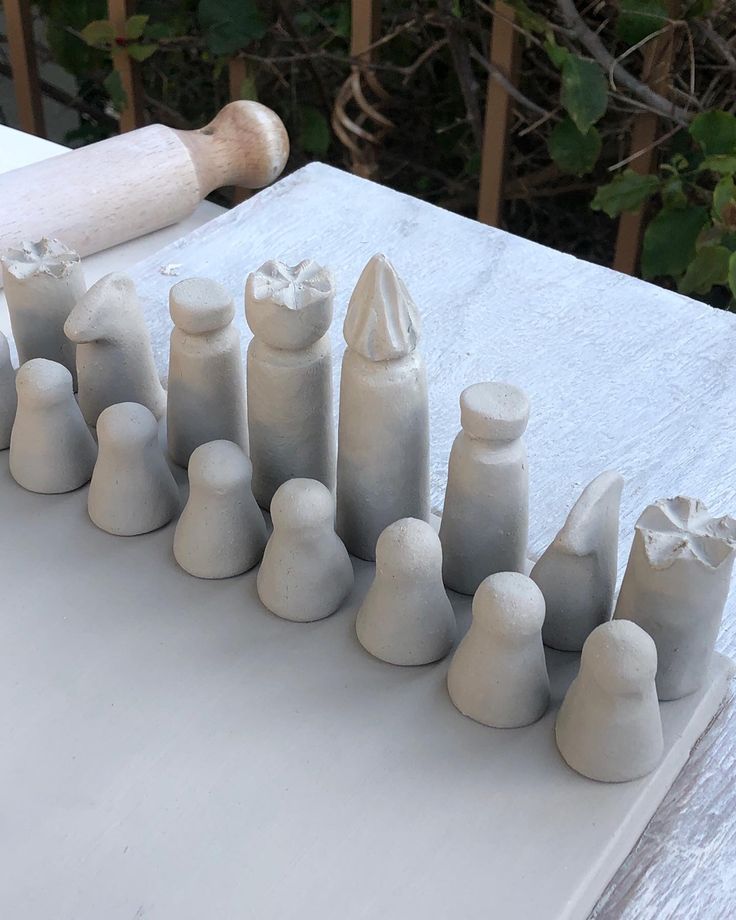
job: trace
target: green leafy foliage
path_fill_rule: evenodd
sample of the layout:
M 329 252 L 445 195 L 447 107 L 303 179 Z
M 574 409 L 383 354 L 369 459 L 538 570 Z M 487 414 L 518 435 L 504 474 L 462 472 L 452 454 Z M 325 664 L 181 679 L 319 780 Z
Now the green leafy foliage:
M 667 10 L 663 0 L 620 0 L 619 13 L 616 24 L 617 36 L 628 45 L 634 45 L 643 40 L 666 24 L 669 18 Z
M 117 70 L 112 70 L 103 81 L 103 85 L 109 94 L 110 100 L 116 111 L 120 111 L 125 108 L 127 97 L 123 87 L 120 75 Z
M 728 284 L 732 297 L 736 299 L 736 252 L 734 252 L 730 255 L 728 269 Z
M 239 50 L 248 44 L 263 37 L 266 31 L 266 24 L 255 0 L 200 0 L 198 7 L 198 18 L 210 50 L 216 55 L 229 55 Z
M 149 15 L 132 15 L 126 20 L 125 37 L 130 40 L 136 40 L 142 37 L 149 20 Z
M 590 206 L 595 210 L 600 210 L 613 218 L 626 211 L 634 211 L 640 208 L 660 187 L 660 181 L 657 176 L 637 173 L 630 168 L 618 175 L 607 185 L 599 188 Z
M 680 292 L 687 294 L 694 293 L 703 295 L 708 293 L 714 285 L 726 285 L 728 278 L 729 261 L 731 254 L 725 246 L 715 245 L 717 246 L 704 246 L 698 250 L 686 270 L 678 285 Z
M 726 175 L 717 184 L 713 192 L 713 206 L 712 211 L 714 220 L 722 222 L 730 226 L 732 222 L 736 223 L 736 217 L 734 205 L 736 198 L 736 186 L 732 175 Z
M 582 176 L 592 170 L 600 154 L 602 143 L 599 133 L 595 127 L 591 126 L 586 133 L 581 133 L 571 119 L 567 117 L 558 123 L 552 131 L 548 143 L 550 156 L 563 172 L 578 176 Z
M 320 110 L 312 106 L 304 106 L 301 110 L 301 127 L 299 137 L 299 143 L 306 152 L 318 156 L 324 155 L 329 148 L 331 137 L 330 129 L 326 119 Z
M 97 20 L 91 22 L 81 30 L 81 35 L 85 42 L 92 47 L 103 48 L 108 47 L 113 43 L 115 35 L 112 23 L 108 20 Z
M 702 206 L 682 208 L 663 208 L 648 225 L 644 235 L 641 263 L 643 277 L 652 278 L 663 276 L 680 277 L 695 256 L 697 237 L 708 221 L 708 210 Z
M 691 136 L 699 145 L 706 155 L 721 155 L 736 154 L 736 116 L 724 111 L 713 110 L 701 113 L 694 118 L 689 127 L 689 132 Z
M 575 55 L 568 54 L 562 65 L 562 75 L 561 102 L 578 129 L 583 134 L 605 114 L 608 102 L 607 81 L 599 65 Z

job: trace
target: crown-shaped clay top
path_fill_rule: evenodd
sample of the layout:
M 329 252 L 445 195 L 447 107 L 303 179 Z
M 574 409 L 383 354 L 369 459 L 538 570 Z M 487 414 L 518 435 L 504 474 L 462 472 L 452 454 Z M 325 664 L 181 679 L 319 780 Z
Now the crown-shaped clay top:
M 60 279 L 66 277 L 80 261 L 79 254 L 65 246 L 60 240 L 46 237 L 37 242 L 23 241 L 18 248 L 11 248 L 3 254 L 2 261 L 6 271 L 16 279 L 22 281 L 37 275 L 48 275 Z
M 404 284 L 385 255 L 377 254 L 366 265 L 353 291 L 344 324 L 344 336 L 349 347 L 371 361 L 376 362 L 400 358 L 410 354 L 415 350 L 420 334 L 420 323 L 418 311 Z
M 695 560 L 710 568 L 717 568 L 736 552 L 736 520 L 727 516 L 716 518 L 712 517 L 703 503 L 691 498 L 680 496 L 661 500 L 647 507 L 637 521 L 636 528 L 642 535 L 646 555 L 651 565 L 656 568 L 668 568 L 681 558 Z

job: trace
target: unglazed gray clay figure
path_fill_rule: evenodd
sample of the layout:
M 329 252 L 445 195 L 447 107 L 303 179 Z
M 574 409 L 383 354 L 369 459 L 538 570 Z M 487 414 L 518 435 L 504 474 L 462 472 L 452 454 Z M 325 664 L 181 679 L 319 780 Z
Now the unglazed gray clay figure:
M 75 345 L 64 335 L 64 325 L 72 309 L 85 293 L 86 285 L 79 255 L 58 240 L 44 238 L 37 242 L 24 242 L 16 249 L 8 250 L 2 257 L 2 275 L 14 339 L 21 365 L 32 358 L 42 357 L 62 364 L 72 373 L 74 390 L 76 388 Z
M 617 570 L 620 499 L 624 480 L 617 472 L 609 471 L 601 474 L 588 484 L 572 508 L 563 527 L 533 567 L 530 576 L 542 590 L 546 604 L 546 615 L 542 633 L 544 644 L 562 651 L 580 651 L 587 637 L 595 627 L 611 618 Z
M 356 631 L 359 640 L 365 649 L 377 658 L 395 665 L 422 665 L 442 659 L 452 648 L 456 634 L 455 616 L 442 581 L 442 551 L 439 539 L 431 525 L 421 520 L 406 517 L 391 524 L 379 536 L 376 547 L 376 571 L 374 579 L 357 614 Z
M 597 627 L 586 640 L 583 648 L 579 673 L 568 689 L 557 717 L 555 731 L 558 749 L 569 766 L 586 777 L 603 782 L 624 782 L 644 776 L 656 767 L 663 755 L 663 737 L 660 713 L 654 681 L 657 664 L 656 646 L 650 636 L 634 623 L 626 620 L 613 620 Z
M 545 613 L 544 599 L 536 584 L 518 572 L 502 572 L 490 576 L 481 583 L 474 597 L 472 606 L 473 618 L 470 628 L 455 652 L 448 671 L 447 684 L 450 697 L 460 712 L 480 723 L 497 728 L 515 728 L 531 724 L 541 718 L 549 704 L 549 682 L 541 636 L 541 629 Z
M 217 440 L 198 446 L 191 455 L 188 470 L 190 491 L 186 505 L 177 523 L 174 538 L 173 550 L 177 563 L 190 574 L 202 578 L 226 578 L 246 572 L 261 560 L 267 539 L 265 519 L 253 496 L 251 489 L 252 468 L 249 460 L 239 445 L 229 441 Z
M 130 536 L 147 533 L 166 525 L 179 510 L 179 491 L 158 439 L 158 422 L 149 409 L 137 403 L 121 403 L 110 406 L 100 414 L 97 427 L 99 452 L 92 476 L 88 496 L 88 512 L 93 523 L 102 530 L 115 535 Z
M 8 448 L 10 444 L 11 433 L 16 412 L 17 398 L 15 379 L 16 373 L 11 360 L 9 345 L 4 333 L 0 332 L 0 451 Z
M 472 384 L 460 396 L 461 430 L 454 442 L 449 461 L 447 486 L 440 530 L 443 553 L 443 572 L 445 583 L 449 588 L 464 594 L 473 594 L 487 575 L 507 571 L 526 572 L 528 528 L 528 470 L 526 449 L 522 439 L 529 418 L 529 403 L 525 394 L 515 386 L 497 382 Z
M 149 334 L 133 282 L 126 274 L 116 272 L 106 275 L 92 286 L 73 309 L 64 326 L 67 337 L 77 345 L 76 357 L 80 406 L 88 425 L 95 426 L 99 415 L 108 406 L 129 401 L 144 405 L 159 419 L 164 413 L 166 397 L 157 374 Z
M 202 278 L 190 278 L 177 283 L 171 289 L 169 299 L 171 317 L 176 327 L 171 332 L 167 402 L 167 439 L 169 454 L 176 464 L 186 467 L 192 453 L 199 445 L 216 440 L 230 440 L 248 452 L 244 375 L 239 334 L 233 323 L 234 307 L 230 294 L 217 282 Z
M 273 498 L 271 505 L 273 532 L 267 544 L 257 578 L 257 588 L 260 599 L 267 609 L 284 619 L 307 622 L 325 618 L 337 610 L 352 590 L 354 579 L 352 565 L 344 545 L 334 530 L 334 499 L 331 492 L 319 481 L 307 479 L 292 479 L 280 486 Z
M 335 439 L 333 415 L 331 342 L 329 332 L 333 314 L 334 280 L 331 272 L 310 259 L 290 267 L 276 260 L 267 262 L 248 276 L 245 291 L 245 316 L 254 336 L 248 348 L 247 368 L 248 418 L 254 494 L 262 508 L 268 508 L 276 489 L 290 478 L 315 478 L 333 491 L 335 483 Z
M 683 496 L 659 501 L 647 507 L 636 522 L 634 539 L 614 615 L 616 619 L 633 620 L 653 638 L 657 648 L 658 664 L 656 683 L 659 700 L 674 700 L 694 692 L 702 686 L 711 658 L 728 594 L 736 550 L 736 520 L 730 517 L 714 518 L 700 501 Z
M 14 479 L 27 490 L 47 494 L 63 493 L 75 490 L 90 480 L 97 453 L 97 446 L 84 420 L 74 397 L 71 374 L 64 365 L 42 358 L 35 358 L 22 365 L 17 372 L 16 381 L 18 404 L 10 442 L 9 468 Z
M 376 255 L 367 263 L 352 294 L 343 327 L 347 346 L 343 359 L 340 392 L 337 473 L 337 530 L 351 553 L 366 560 L 374 560 L 376 542 L 381 532 L 396 520 L 407 517 L 429 521 L 429 421 L 426 371 L 424 362 L 416 347 L 420 332 L 418 312 L 406 288 L 384 255 Z

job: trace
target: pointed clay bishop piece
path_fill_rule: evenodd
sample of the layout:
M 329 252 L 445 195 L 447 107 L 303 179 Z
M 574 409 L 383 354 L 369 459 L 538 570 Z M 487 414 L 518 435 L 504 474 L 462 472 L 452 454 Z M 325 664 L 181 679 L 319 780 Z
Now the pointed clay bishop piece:
M 305 622 L 319 620 L 332 614 L 340 607 L 352 589 L 354 578 L 352 565 L 344 545 L 334 531 L 334 499 L 323 483 L 307 479 L 291 479 L 278 489 L 271 504 L 273 532 L 267 544 L 257 579 L 258 594 L 266 609 L 285 619 Z
M 62 364 L 37 357 L 22 365 L 16 376 L 18 408 L 11 436 L 9 465 L 11 474 L 19 484 L 30 491 L 49 494 L 73 491 L 89 481 L 97 453 L 97 448 L 74 397 L 71 373 Z
M 358 639 L 366 650 L 379 659 L 395 665 L 422 665 L 442 659 L 451 650 L 456 634 L 456 620 L 442 581 L 442 550 L 438 536 L 429 523 L 409 517 L 389 525 L 379 537 L 376 548 L 376 575 L 356 617 L 356 630 Z
M 15 378 L 16 374 L 11 361 L 10 351 L 8 341 L 4 334 L 0 331 L 0 451 L 8 448 L 10 444 L 11 432 L 16 413 L 17 397 Z
M 563 527 L 532 569 L 531 577 L 541 589 L 546 601 L 546 615 L 542 634 L 545 645 L 565 651 L 580 651 L 587 637 L 595 627 L 611 618 L 617 569 L 620 500 L 624 480 L 617 472 L 603 472 L 586 487 L 571 510 Z
M 76 355 L 80 406 L 88 424 L 95 426 L 100 413 L 109 406 L 124 402 L 135 402 L 145 406 L 159 419 L 165 410 L 165 393 L 157 375 L 149 334 L 133 282 L 128 276 L 122 273 L 111 273 L 95 283 L 73 309 L 64 326 L 67 337 L 78 346 Z
M 541 634 L 545 611 L 544 599 L 536 584 L 524 575 L 514 572 L 492 574 L 482 582 L 473 599 L 473 617 L 471 626 L 452 658 L 447 679 L 449 695 L 460 712 L 480 723 L 497 728 L 517 728 L 536 722 L 545 713 L 549 702 L 549 683 Z
M 133 403 L 120 403 L 107 408 L 100 414 L 97 428 L 99 451 L 88 493 L 88 512 L 93 523 L 101 529 L 114 535 L 131 536 L 156 530 L 169 522 L 179 510 L 179 491 L 158 440 L 158 424 L 152 413 L 144 406 Z
M 173 550 L 177 562 L 189 574 L 202 578 L 227 578 L 248 571 L 261 560 L 267 537 L 265 521 L 251 491 L 252 468 L 249 460 L 240 447 L 232 442 L 221 440 L 200 445 L 191 455 L 188 470 L 190 488 L 188 500 L 176 527 Z
M 603 782 L 622 782 L 641 777 L 652 771 L 660 761 L 663 751 L 662 725 L 654 680 L 657 666 L 656 648 L 650 636 L 635 624 L 625 620 L 615 620 L 598 626 L 586 640 L 582 652 L 580 671 L 568 690 L 557 717 L 555 732 L 558 748 L 568 765 L 586 777 Z

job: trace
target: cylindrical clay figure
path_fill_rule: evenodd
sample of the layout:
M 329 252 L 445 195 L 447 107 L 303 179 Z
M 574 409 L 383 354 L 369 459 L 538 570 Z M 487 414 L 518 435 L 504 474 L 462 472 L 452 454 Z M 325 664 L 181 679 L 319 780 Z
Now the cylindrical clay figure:
M 376 541 L 383 530 L 396 520 L 409 517 L 429 520 L 429 423 L 426 368 L 416 346 L 420 333 L 418 311 L 402 281 L 384 255 L 375 255 L 367 264 L 352 294 L 343 330 L 348 347 L 343 358 L 339 410 L 337 482 L 337 530 L 351 553 L 366 560 L 375 560 Z
M 230 440 L 247 452 L 248 446 L 245 401 L 245 386 L 239 334 L 233 324 L 234 306 L 229 292 L 217 282 L 201 278 L 190 278 L 175 284 L 169 293 L 170 313 L 176 327 L 171 332 L 167 409 L 167 437 L 169 453 L 174 462 L 185 468 L 193 451 L 201 445 L 216 440 Z
M 440 531 L 443 553 L 443 574 L 446 586 L 463 594 L 473 594 L 485 577 L 498 572 L 525 572 L 528 534 L 528 472 L 526 450 L 522 437 L 528 421 L 529 405 L 526 395 L 518 388 L 507 384 L 494 382 L 476 384 L 466 389 L 460 396 L 462 430 L 455 439 L 450 456 L 447 487 Z
M 254 335 L 247 352 L 247 394 L 251 460 L 253 465 L 253 492 L 260 506 L 268 510 L 275 491 L 291 478 L 316 479 L 333 492 L 335 476 L 335 442 L 333 416 L 331 344 L 329 332 L 333 311 L 334 281 L 330 271 L 307 259 L 292 268 L 278 261 L 269 261 L 248 277 L 245 293 L 246 320 Z

